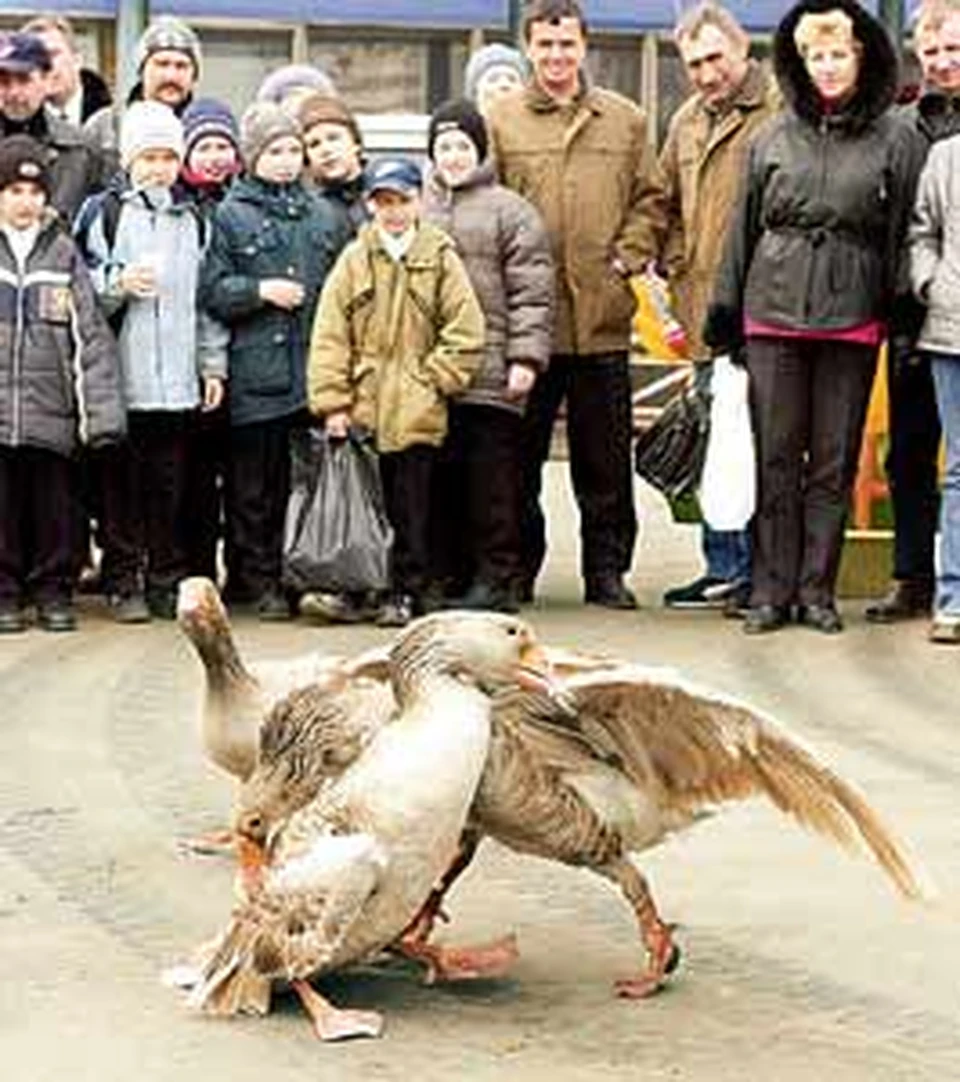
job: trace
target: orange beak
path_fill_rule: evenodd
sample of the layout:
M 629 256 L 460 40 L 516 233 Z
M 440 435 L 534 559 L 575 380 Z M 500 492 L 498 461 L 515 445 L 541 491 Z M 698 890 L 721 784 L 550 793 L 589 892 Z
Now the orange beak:
M 528 641 L 521 650 L 520 662 L 515 671 L 515 678 L 518 685 L 525 690 L 553 695 L 555 691 L 552 668 L 546 654 L 540 645 L 533 641 Z

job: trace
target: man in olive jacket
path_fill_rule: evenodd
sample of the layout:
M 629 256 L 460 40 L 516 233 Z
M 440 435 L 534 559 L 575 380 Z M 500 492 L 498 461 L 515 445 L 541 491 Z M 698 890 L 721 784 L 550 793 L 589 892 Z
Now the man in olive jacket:
M 557 303 L 550 368 L 533 387 L 525 420 L 524 469 L 523 577 L 519 594 L 529 600 L 545 553 L 544 522 L 539 505 L 542 466 L 548 455 L 553 424 L 561 402 L 566 398 L 572 479 L 581 515 L 582 561 L 586 601 L 614 608 L 635 608 L 636 600 L 622 580 L 631 565 L 636 529 L 630 461 L 631 416 L 628 353 L 635 300 L 628 278 L 657 256 L 663 215 L 657 165 L 648 148 L 644 114 L 634 103 L 612 92 L 590 86 L 581 70 L 586 53 L 586 22 L 577 0 L 535 0 L 526 9 L 523 32 L 533 77 L 521 93 L 507 96 L 493 106 L 489 120 L 492 149 L 502 182 L 532 202 L 543 218 L 551 240 L 557 274 Z

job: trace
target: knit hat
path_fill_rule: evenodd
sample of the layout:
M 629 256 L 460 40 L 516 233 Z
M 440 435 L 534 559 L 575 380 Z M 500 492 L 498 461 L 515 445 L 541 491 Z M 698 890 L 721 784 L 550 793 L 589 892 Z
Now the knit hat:
M 254 99 L 258 102 L 271 102 L 279 105 L 294 90 L 313 91 L 329 96 L 336 96 L 337 92 L 333 81 L 319 68 L 309 65 L 294 64 L 281 67 L 270 73 L 261 83 Z
M 483 46 L 469 57 L 464 73 L 464 97 L 476 102 L 480 82 L 484 75 L 491 70 L 498 67 L 506 67 L 515 70 L 521 80 L 525 82 L 528 72 L 527 65 L 523 56 L 517 49 L 498 43 Z
M 437 138 L 441 133 L 452 130 L 459 130 L 468 136 L 476 147 L 478 158 L 481 162 L 486 158 L 488 147 L 488 137 L 484 120 L 474 104 L 464 99 L 446 102 L 437 109 L 431 117 L 428 130 L 428 153 L 432 161 L 434 154 L 434 145 Z
M 260 155 L 273 140 L 287 136 L 294 137 L 302 141 L 302 130 L 298 120 L 275 103 L 266 101 L 258 101 L 247 108 L 241 119 L 240 129 L 241 151 L 247 169 L 252 172 Z
M 197 143 L 206 137 L 215 136 L 228 140 L 239 152 L 240 136 L 236 118 L 228 105 L 215 99 L 206 98 L 193 100 L 181 116 L 183 126 L 185 145 L 185 157 L 189 157 L 192 150 Z
M 40 186 L 48 198 L 50 194 L 50 178 L 46 149 L 32 137 L 25 135 L 15 135 L 0 140 L 0 191 L 13 183 L 25 181 L 33 182 Z
M 200 74 L 202 55 L 200 40 L 195 31 L 180 19 L 170 16 L 162 16 L 153 20 L 142 34 L 137 45 L 137 69 L 141 72 L 147 59 L 154 53 L 167 50 L 182 52 L 188 56 L 193 63 L 196 76 Z
M 159 102 L 153 101 L 138 101 L 131 104 L 124 113 L 121 121 L 120 144 L 121 163 L 124 169 L 128 168 L 135 158 L 145 150 L 154 149 L 167 149 L 173 151 L 182 162 L 184 155 L 184 136 L 181 122 L 171 109 Z
M 299 103 L 297 113 L 304 135 L 318 123 L 327 123 L 340 124 L 348 129 L 357 145 L 362 147 L 363 143 L 362 134 L 355 117 L 338 96 L 312 92 Z

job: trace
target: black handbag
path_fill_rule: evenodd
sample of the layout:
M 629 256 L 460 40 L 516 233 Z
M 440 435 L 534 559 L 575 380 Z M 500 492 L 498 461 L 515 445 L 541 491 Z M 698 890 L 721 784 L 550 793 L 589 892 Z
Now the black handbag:
M 655 422 L 637 438 L 634 450 L 634 466 L 637 474 L 672 500 L 695 491 L 700 481 L 707 445 L 710 418 L 709 365 L 696 365 L 694 380 L 668 402 Z

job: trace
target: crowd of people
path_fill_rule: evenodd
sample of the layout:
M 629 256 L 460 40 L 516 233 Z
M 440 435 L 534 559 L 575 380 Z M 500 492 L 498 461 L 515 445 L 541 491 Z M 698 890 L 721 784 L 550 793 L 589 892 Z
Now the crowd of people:
M 494 43 L 473 53 L 464 72 L 464 98 L 442 104 L 430 118 L 425 162 L 395 154 L 368 161 L 358 121 L 329 78 L 314 66 L 290 65 L 270 74 L 238 121 L 225 103 L 202 97 L 202 41 L 188 25 L 170 16 L 152 20 L 138 43 L 139 81 L 126 101 L 110 104 L 103 80 L 83 69 L 69 23 L 42 15 L 0 41 L 0 633 L 24 630 L 32 606 L 43 629 L 73 630 L 77 582 L 96 585 L 121 623 L 172 617 L 182 577 L 223 575 L 228 604 L 279 621 L 302 611 L 329 621 L 373 620 L 390 627 L 444 604 L 512 612 L 532 600 L 547 546 L 540 485 L 559 409 L 565 403 L 571 479 L 579 510 L 584 602 L 625 611 L 637 606 L 627 581 L 636 543 L 629 361 L 636 275 L 665 277 L 695 365 L 722 355 L 747 368 L 757 464 L 757 509 L 749 530 L 703 530 L 704 574 L 664 594 L 667 607 L 721 607 L 754 635 L 799 622 L 827 634 L 843 629 L 834 598 L 844 527 L 880 344 L 886 341 L 891 409 L 890 475 L 896 527 L 892 591 L 866 611 L 877 622 L 932 615 L 931 639 L 960 643 L 960 354 L 958 227 L 960 136 L 960 0 L 924 0 L 914 31 L 923 84 L 913 105 L 898 105 L 898 54 L 881 24 L 854 0 L 798 0 L 776 29 L 771 71 L 749 57 L 749 39 L 730 11 L 708 0 L 681 16 L 674 39 L 692 89 L 654 155 L 642 108 L 593 82 L 586 70 L 588 23 L 577 0 L 530 0 L 523 15 L 521 51 Z M 290 486 L 290 434 L 312 424 L 336 441 L 361 431 L 374 441 L 394 541 L 389 591 L 292 595 L 282 579 L 283 526 Z M 947 444 L 939 573 L 934 563 L 941 423 Z M 94 532 L 102 558 L 95 578 L 89 564 Z

